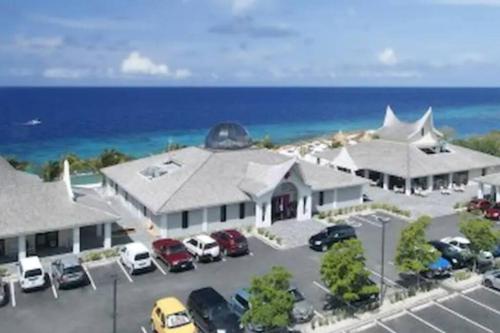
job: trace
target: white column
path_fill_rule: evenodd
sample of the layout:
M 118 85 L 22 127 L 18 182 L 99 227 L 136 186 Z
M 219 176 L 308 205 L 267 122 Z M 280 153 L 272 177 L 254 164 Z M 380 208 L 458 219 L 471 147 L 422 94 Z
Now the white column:
M 384 190 L 388 190 L 389 188 L 389 175 L 387 174 L 383 174 L 383 188 Z
M 161 222 L 160 229 L 160 235 L 162 238 L 166 238 L 168 234 L 168 218 L 167 214 L 162 214 L 161 217 L 160 224 Z
M 21 235 L 19 236 L 18 237 L 18 259 L 21 259 L 26 257 L 26 237 L 25 235 Z
M 302 217 L 303 220 L 311 219 L 312 215 L 312 194 L 310 194 L 306 196 L 306 201 L 305 212 Z
M 483 183 L 479 183 L 477 196 L 479 199 L 483 199 L 484 197 L 484 185 Z
M 97 224 L 96 227 L 96 236 L 98 237 L 102 237 L 103 229 L 102 231 L 103 227 L 102 224 Z
M 208 208 L 204 207 L 206 208 L 203 208 L 203 214 L 202 227 L 202 231 L 204 232 L 208 232 Z
M 262 227 L 262 203 L 258 201 L 256 201 L 255 204 L 255 224 L 257 228 Z
M 369 171 L 370 170 L 366 169 L 364 171 L 364 178 L 369 178 Z
M 411 195 L 411 178 L 406 178 L 405 181 L 405 194 L 407 195 Z
M 427 177 L 427 189 L 432 191 L 433 189 L 433 175 L 431 175 Z
M 452 188 L 453 178 L 453 173 L 449 173 L 448 176 L 448 188 L 450 189 Z
M 500 186 L 498 185 L 495 186 L 496 190 L 496 196 L 495 196 L 497 204 L 498 203 L 500 203 Z
M 112 223 L 105 223 L 104 226 L 104 248 L 111 248 L 112 244 L 112 238 L 111 231 Z
M 271 213 L 272 213 L 271 205 L 271 201 L 270 200 L 265 203 L 265 213 L 264 226 L 266 227 L 270 227 L 272 223 Z
M 75 227 L 74 229 L 73 227 L 73 253 L 76 254 L 80 253 L 80 229 L 79 227 Z
M 304 199 L 303 201 L 304 196 L 303 195 L 299 195 L 297 199 L 298 200 L 297 205 L 297 220 L 301 220 L 303 219 L 302 217 L 304 214 Z M 299 190 L 299 194 L 301 194 L 300 192 Z
M 350 169 L 350 171 L 352 175 L 356 175 L 356 170 L 352 169 Z
M 338 202 L 337 204 L 338 198 L 338 189 L 334 189 L 333 192 L 333 208 L 337 208 L 338 206 Z

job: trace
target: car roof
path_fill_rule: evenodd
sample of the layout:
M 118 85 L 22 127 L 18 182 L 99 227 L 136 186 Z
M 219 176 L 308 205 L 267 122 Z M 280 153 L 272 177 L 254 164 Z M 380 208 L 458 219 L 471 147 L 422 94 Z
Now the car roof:
M 459 236 L 454 236 L 456 237 L 446 237 L 441 239 L 441 241 L 446 242 L 456 241 L 457 242 L 463 244 L 470 244 L 470 242 L 467 238 Z
M 32 256 L 30 257 L 22 258 L 19 262 L 20 264 L 23 268 L 23 270 L 40 269 L 42 269 L 42 266 L 38 256 Z
M 192 237 L 199 241 L 203 243 L 212 243 L 216 241 L 211 237 L 207 235 L 202 234 Z
M 352 226 L 345 224 L 338 224 L 340 225 L 336 225 L 327 227 L 328 230 L 343 230 L 350 229 L 348 230 L 355 229 Z
M 129 250 L 129 251 L 137 253 L 140 252 L 149 252 L 146 246 L 143 244 L 139 242 L 132 242 L 134 243 L 129 243 L 124 246 Z
M 186 308 L 177 298 L 171 297 L 166 297 L 168 298 L 163 298 L 156 301 L 156 306 L 160 308 L 164 314 L 168 315 L 186 310 Z
M 80 261 L 78 257 L 76 255 L 72 254 L 65 256 L 60 259 L 61 264 L 65 267 L 69 267 L 78 266 L 80 265 Z
M 198 289 L 191 292 L 189 298 L 195 299 L 198 304 L 204 307 L 209 307 L 217 305 L 223 303 L 227 303 L 224 297 L 214 289 L 211 287 L 206 287 L 204 288 Z
M 167 238 L 163 238 L 155 241 L 151 244 L 156 247 L 171 246 L 178 245 L 184 245 L 179 240 Z
M 229 229 L 227 230 L 223 230 L 224 234 L 225 233 L 232 238 L 237 238 L 243 236 L 240 232 L 234 229 Z

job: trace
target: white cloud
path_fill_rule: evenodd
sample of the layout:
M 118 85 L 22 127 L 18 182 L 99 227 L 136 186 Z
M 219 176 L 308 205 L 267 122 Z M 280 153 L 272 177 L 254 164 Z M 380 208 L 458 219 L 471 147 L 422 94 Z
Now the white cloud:
M 232 10 L 233 14 L 238 15 L 240 15 L 246 12 L 254 7 L 257 1 L 258 0 L 231 0 L 232 4 Z
M 377 57 L 380 63 L 390 66 L 394 65 L 398 63 L 398 59 L 395 52 L 392 48 L 386 48 L 381 52 L 379 53 Z
M 436 3 L 452 5 L 475 6 L 500 6 L 500 0 L 434 0 Z
M 15 42 L 17 46 L 22 48 L 45 49 L 54 49 L 60 47 L 64 44 L 64 39 L 58 36 L 48 37 L 32 37 L 30 38 L 21 36 L 17 37 Z
M 372 78 L 396 78 L 402 79 L 419 78 L 423 76 L 420 72 L 411 70 L 403 70 L 395 71 L 397 70 L 393 71 L 363 71 L 359 73 L 360 78 L 361 77 Z
M 45 78 L 54 79 L 79 79 L 88 75 L 89 73 L 87 69 L 74 68 L 56 67 L 52 67 L 54 68 L 49 68 L 44 70 L 42 74 Z
M 121 72 L 125 74 L 137 74 L 142 75 L 163 76 L 167 76 L 170 74 L 168 66 L 165 64 L 156 64 L 150 59 L 141 55 L 138 51 L 134 51 L 129 54 L 129 56 L 122 61 L 121 68 Z
M 185 79 L 191 77 L 192 75 L 191 71 L 188 69 L 183 68 L 181 69 L 177 69 L 174 74 L 174 77 L 177 79 Z

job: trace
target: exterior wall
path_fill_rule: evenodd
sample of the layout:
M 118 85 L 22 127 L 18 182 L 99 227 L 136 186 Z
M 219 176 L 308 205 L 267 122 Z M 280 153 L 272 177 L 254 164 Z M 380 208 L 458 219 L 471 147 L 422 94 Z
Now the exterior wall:
M 220 222 L 220 206 L 216 207 L 212 207 L 208 209 L 208 232 L 212 232 L 217 230 L 233 228 L 237 228 L 249 226 L 254 225 L 255 221 L 255 204 L 252 202 L 245 202 L 245 218 L 241 219 L 239 217 L 239 204 L 235 204 L 227 205 L 227 217 L 226 222 Z
M 320 198 L 320 191 L 314 192 L 313 195 L 313 212 L 317 212 L 329 210 L 336 208 L 335 193 L 336 190 L 332 189 L 333 190 L 327 190 L 323 191 L 323 205 L 319 206 Z
M 473 180 L 474 180 L 474 178 L 480 177 L 482 174 L 482 169 L 475 169 L 473 170 L 469 170 L 469 177 L 468 177 L 470 181 Z
M 338 189 L 337 198 L 337 208 L 349 207 L 350 206 L 358 205 L 363 202 L 362 201 L 362 186 L 352 186 L 354 187 L 350 187 L 342 188 Z
M 5 252 L 6 256 L 13 256 L 17 255 L 18 251 L 18 242 L 17 238 L 13 237 L 15 238 L 8 238 L 4 239 L 5 245 Z

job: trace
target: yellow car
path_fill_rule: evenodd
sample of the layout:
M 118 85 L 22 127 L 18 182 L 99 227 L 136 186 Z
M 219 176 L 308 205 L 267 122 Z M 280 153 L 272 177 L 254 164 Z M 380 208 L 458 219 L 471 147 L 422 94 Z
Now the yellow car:
M 158 299 L 154 305 L 151 316 L 151 331 L 154 333 L 196 333 L 197 331 L 191 317 L 183 304 L 177 299 L 169 296 L 168 298 Z

